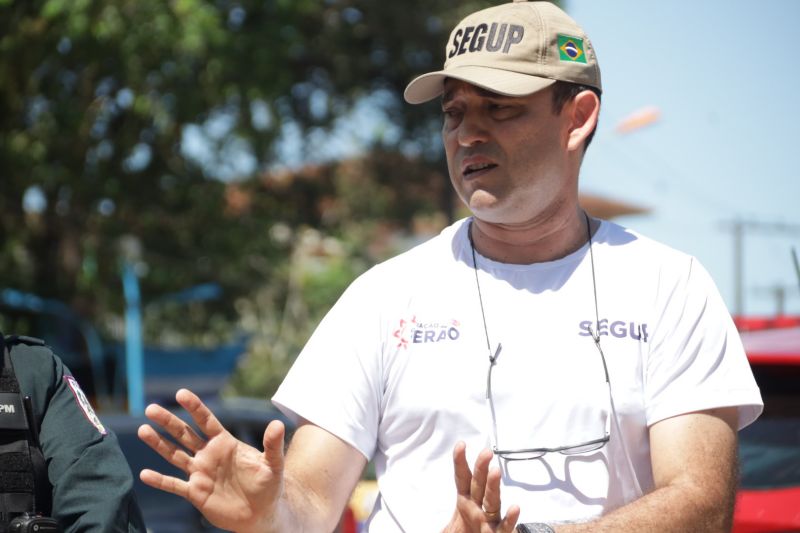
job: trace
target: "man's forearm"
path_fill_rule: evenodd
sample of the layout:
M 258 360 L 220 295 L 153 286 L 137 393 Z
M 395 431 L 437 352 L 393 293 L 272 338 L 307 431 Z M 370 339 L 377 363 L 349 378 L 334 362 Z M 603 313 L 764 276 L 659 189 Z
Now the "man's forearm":
M 708 532 L 729 532 L 731 528 L 735 490 L 719 489 L 710 492 L 698 487 L 689 487 L 678 485 L 670 485 L 656 490 L 631 503 L 597 519 L 585 523 L 552 525 L 557 533 L 597 533 L 608 532 L 621 533 L 648 532 L 657 531 L 661 533 Z
M 330 524 L 330 514 L 318 499 L 314 498 L 308 488 L 288 477 L 284 479 L 284 489 L 274 509 L 265 514 L 252 526 L 235 533 L 283 533 L 289 531 L 299 533 L 317 533 L 321 531 L 332 531 L 335 525 Z
M 366 458 L 355 448 L 323 429 L 310 423 L 303 423 L 295 430 L 282 472 L 282 483 L 279 495 L 272 510 L 262 510 L 262 517 L 258 521 L 258 527 L 236 533 L 318 533 L 324 531 L 333 531 L 340 519 L 343 510 L 366 465 Z
M 634 532 L 730 532 L 738 477 L 736 426 L 739 411 L 734 407 L 707 410 L 669 418 L 650 427 L 651 459 L 656 490 L 591 522 L 559 526 L 555 528 L 558 533 L 617 532 L 621 533 Z

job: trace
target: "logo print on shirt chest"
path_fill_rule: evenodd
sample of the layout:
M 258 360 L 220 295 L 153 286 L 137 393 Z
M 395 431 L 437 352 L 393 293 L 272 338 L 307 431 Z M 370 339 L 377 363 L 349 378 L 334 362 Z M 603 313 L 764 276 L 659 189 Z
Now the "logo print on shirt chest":
M 591 336 L 592 332 L 596 332 L 599 336 L 612 336 L 618 338 L 630 338 L 636 341 L 648 343 L 648 324 L 639 322 L 602 319 L 597 323 L 593 320 L 584 320 L 579 323 L 579 336 Z
M 453 319 L 442 321 L 432 321 L 428 322 L 418 320 L 415 315 L 410 319 L 400 319 L 398 328 L 393 332 L 393 336 L 398 339 L 397 347 L 403 348 L 407 349 L 409 344 L 419 344 L 436 343 L 446 341 L 456 341 L 460 336 L 460 321 Z

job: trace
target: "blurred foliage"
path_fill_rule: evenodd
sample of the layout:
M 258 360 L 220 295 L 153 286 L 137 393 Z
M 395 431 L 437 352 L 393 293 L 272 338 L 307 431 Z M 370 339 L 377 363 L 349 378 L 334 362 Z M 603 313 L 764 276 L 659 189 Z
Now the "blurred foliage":
M 445 175 L 420 158 L 408 158 L 396 152 L 376 149 L 363 157 L 304 167 L 296 172 L 282 172 L 228 185 L 226 195 L 230 199 L 229 208 L 242 221 L 261 219 L 259 213 L 279 213 L 280 222 L 271 226 L 270 235 L 273 240 L 291 247 L 281 265 L 280 283 L 260 283 L 252 294 L 237 301 L 236 306 L 244 328 L 254 334 L 254 342 L 248 358 L 234 377 L 233 384 L 238 393 L 253 395 L 271 394 L 320 319 L 353 279 L 371 265 L 411 246 L 410 235 L 419 239 L 432 235 L 447 223 L 447 218 L 439 208 L 439 198 L 446 197 L 453 199 Z
M 119 337 L 124 304 L 119 273 L 122 260 L 137 264 L 144 303 L 209 280 L 223 286 L 223 298 L 191 307 L 167 306 L 148 310 L 146 329 L 150 341 L 217 342 L 242 324 L 259 333 L 254 342 L 281 362 L 292 357 L 317 320 L 351 279 L 390 248 L 384 241 L 391 228 L 411 229 L 420 219 L 437 220 L 450 217 L 451 200 L 437 142 L 439 123 L 437 105 L 411 106 L 402 103 L 402 89 L 415 74 L 440 67 L 448 31 L 461 16 L 489 2 L 444 0 L 381 2 L 377 0 L 1 0 L 0 13 L 0 287 L 11 287 L 63 302 L 102 328 L 104 334 Z M 285 175 L 268 170 L 279 163 L 277 145 L 288 124 L 301 131 L 303 153 L 315 153 L 314 134 L 328 131 L 359 102 L 374 94 L 383 94 L 377 104 L 399 134 L 375 140 L 375 153 L 365 158 Z M 339 248 L 305 264 L 313 256 L 302 237 L 313 228 L 322 244 L 333 238 Z M 190 131 L 203 140 L 199 156 L 189 154 L 186 135 Z M 244 173 L 235 163 L 244 157 L 255 163 Z M 255 388 L 240 378 L 240 387 Z

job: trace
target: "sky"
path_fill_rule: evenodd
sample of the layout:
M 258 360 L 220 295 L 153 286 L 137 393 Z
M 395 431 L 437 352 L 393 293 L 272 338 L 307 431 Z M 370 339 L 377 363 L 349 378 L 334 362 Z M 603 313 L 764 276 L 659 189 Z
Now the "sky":
M 741 313 L 771 317 L 780 310 L 779 293 L 784 295 L 783 312 L 800 315 L 800 277 L 791 258 L 793 246 L 800 256 L 800 179 L 797 163 L 800 119 L 800 68 L 796 43 L 800 32 L 800 0 L 661 0 L 567 0 L 561 5 L 585 30 L 596 50 L 602 73 L 603 99 L 599 128 L 582 167 L 581 191 L 630 202 L 651 209 L 648 214 L 620 217 L 617 222 L 697 257 L 712 275 L 731 312 L 737 312 L 733 222 L 742 221 L 744 254 Z M 657 121 L 623 135 L 615 127 L 628 116 L 648 107 L 658 109 Z

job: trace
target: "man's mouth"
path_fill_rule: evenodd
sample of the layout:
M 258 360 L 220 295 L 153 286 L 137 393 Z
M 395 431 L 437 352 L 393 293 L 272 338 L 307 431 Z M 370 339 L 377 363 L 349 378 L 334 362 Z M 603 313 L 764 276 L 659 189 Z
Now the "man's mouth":
M 477 172 L 493 168 L 494 168 L 498 165 L 490 163 L 477 163 L 475 164 L 471 164 L 466 166 L 463 172 L 464 177 Z

